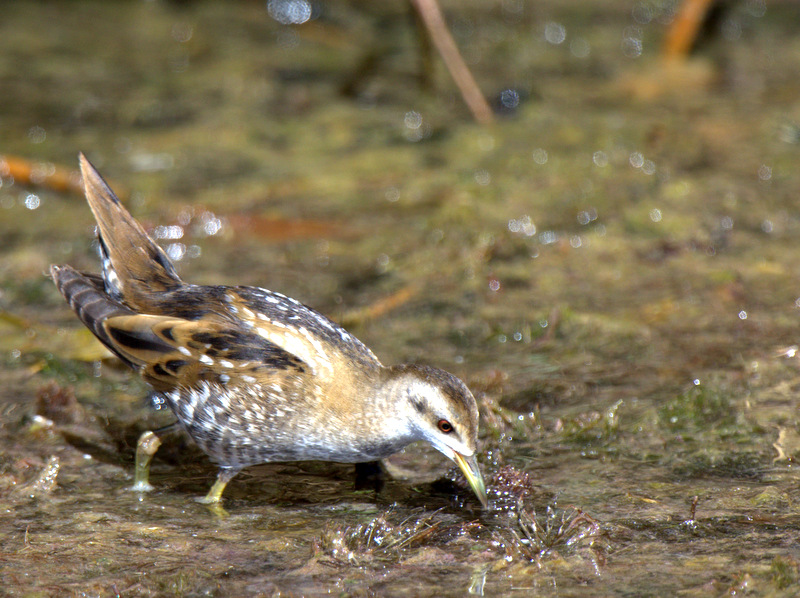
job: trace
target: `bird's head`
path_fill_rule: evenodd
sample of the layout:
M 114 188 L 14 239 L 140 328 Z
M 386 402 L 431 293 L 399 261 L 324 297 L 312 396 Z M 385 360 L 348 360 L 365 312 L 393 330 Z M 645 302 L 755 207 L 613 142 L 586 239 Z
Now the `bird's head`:
M 389 369 L 393 385 L 404 403 L 403 408 L 407 415 L 409 427 L 417 439 L 426 441 L 458 465 L 473 490 L 483 505 L 487 504 L 485 484 L 476 460 L 479 415 L 476 402 L 472 394 L 463 382 L 451 374 L 439 369 L 418 365 L 394 366 Z

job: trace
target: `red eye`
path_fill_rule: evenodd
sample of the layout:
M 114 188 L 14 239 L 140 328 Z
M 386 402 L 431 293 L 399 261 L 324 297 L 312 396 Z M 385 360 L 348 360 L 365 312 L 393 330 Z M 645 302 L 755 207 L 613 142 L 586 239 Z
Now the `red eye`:
M 438 420 L 438 427 L 441 432 L 448 434 L 453 431 L 453 427 L 451 423 L 444 419 Z

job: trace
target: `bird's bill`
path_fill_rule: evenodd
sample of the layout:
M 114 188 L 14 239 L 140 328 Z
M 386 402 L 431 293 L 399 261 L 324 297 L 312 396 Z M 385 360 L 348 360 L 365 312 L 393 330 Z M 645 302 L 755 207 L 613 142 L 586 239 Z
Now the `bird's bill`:
M 460 468 L 469 484 L 484 507 L 488 505 L 486 490 L 484 481 L 477 462 L 476 456 L 474 455 L 467 457 L 455 451 L 453 459 Z

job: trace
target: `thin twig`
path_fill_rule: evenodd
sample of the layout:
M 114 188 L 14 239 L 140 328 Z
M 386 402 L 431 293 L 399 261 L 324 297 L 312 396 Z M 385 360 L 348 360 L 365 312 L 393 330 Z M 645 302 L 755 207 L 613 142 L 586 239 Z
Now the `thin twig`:
M 477 122 L 484 125 L 492 123 L 494 119 L 492 111 L 461 55 L 447 27 L 441 10 L 436 0 L 411 0 L 412 5 L 418 13 L 439 53 L 442 57 L 447 68 L 459 89 L 465 102 Z

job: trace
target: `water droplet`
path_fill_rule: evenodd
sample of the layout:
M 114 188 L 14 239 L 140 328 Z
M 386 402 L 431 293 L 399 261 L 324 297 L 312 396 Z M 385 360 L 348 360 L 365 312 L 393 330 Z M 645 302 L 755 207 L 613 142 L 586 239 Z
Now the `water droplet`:
M 643 155 L 639 152 L 632 152 L 629 157 L 629 162 L 632 167 L 637 169 L 641 168 L 644 163 L 644 159 Z
M 181 261 L 186 253 L 186 246 L 182 243 L 171 243 L 165 248 L 165 252 L 172 261 Z
M 30 210 L 36 210 L 40 205 L 40 199 L 38 195 L 34 194 L 28 194 L 25 198 L 24 203 L 25 207 Z
M 548 159 L 548 152 L 542 148 L 538 148 L 533 151 L 532 156 L 533 159 L 536 164 L 543 165 L 547 163 Z
M 606 153 L 602 151 L 595 151 L 592 158 L 594 164 L 599 167 L 604 167 L 608 165 L 608 157 Z
M 180 43 L 188 42 L 193 37 L 193 27 L 191 24 L 184 22 L 178 22 L 173 25 L 171 32 L 172 38 Z
M 574 57 L 582 59 L 586 58 L 590 55 L 591 47 L 589 43 L 583 38 L 574 38 L 570 43 L 570 50 Z
M 500 102 L 503 107 L 509 110 L 517 108 L 520 102 L 520 98 L 519 94 L 516 90 L 512 89 L 505 89 L 500 94 Z
M 745 7 L 748 13 L 752 16 L 758 18 L 763 17 L 765 14 L 767 9 L 765 0 L 747 0 Z
M 577 215 L 577 219 L 578 223 L 582 225 L 586 225 L 593 221 L 597 219 L 598 214 L 595 208 L 591 207 L 587 209 L 580 211 Z
M 206 235 L 211 236 L 216 235 L 221 230 L 222 226 L 221 220 L 211 213 L 207 213 L 203 215 L 203 223 L 202 228 Z
M 543 231 L 539 236 L 539 242 L 544 245 L 555 243 L 558 239 L 558 234 L 554 231 Z
M 174 167 L 174 157 L 170 154 L 165 152 L 152 154 L 148 153 L 141 153 L 132 155 L 130 159 L 131 166 L 135 171 L 151 172 L 168 170 Z
M 405 114 L 404 119 L 404 124 L 407 128 L 412 129 L 417 129 L 421 127 L 423 121 L 422 116 L 419 112 L 414 111 L 410 111 Z
M 404 116 L 404 122 L 405 130 L 404 134 L 407 140 L 413 142 L 417 142 L 430 135 L 430 127 L 425 123 L 421 114 L 416 111 L 409 111 Z
M 550 21 L 546 24 L 544 34 L 546 41 L 554 45 L 558 45 L 564 42 L 566 38 L 566 30 L 564 26 L 559 23 Z
M 642 33 L 638 27 L 627 27 L 624 31 L 621 46 L 623 54 L 627 57 L 632 58 L 637 58 L 641 56 L 643 50 Z
M 184 234 L 184 231 L 183 227 L 176 225 L 167 226 L 161 225 L 156 227 L 154 232 L 154 236 L 159 239 L 168 239 L 173 240 L 182 238 Z
M 491 176 L 489 172 L 484 169 L 480 169 L 475 172 L 475 180 L 478 184 L 482 186 L 486 186 L 490 184 L 491 180 Z
M 400 191 L 395 187 L 389 187 L 385 192 L 385 197 L 387 201 L 391 202 L 395 202 L 399 200 L 400 196 Z
M 312 7 L 310 2 L 306 0 L 269 0 L 267 3 L 267 9 L 270 16 L 278 22 L 284 25 L 296 25 L 304 23 L 312 17 Z
M 513 233 L 520 233 L 526 236 L 532 236 L 536 234 L 536 227 L 529 215 L 524 215 L 518 219 L 510 219 L 508 222 L 509 231 Z
M 513 22 L 517 22 L 524 12 L 524 4 L 523 0 L 503 0 L 501 6 L 504 18 L 508 21 Z
M 39 125 L 31 127 L 28 131 L 28 135 L 29 139 L 32 143 L 37 144 L 44 142 L 46 139 L 47 134 L 45 129 Z
M 645 25 L 651 22 L 654 16 L 654 6 L 649 2 L 638 2 L 632 9 L 631 13 L 634 20 L 639 24 Z

